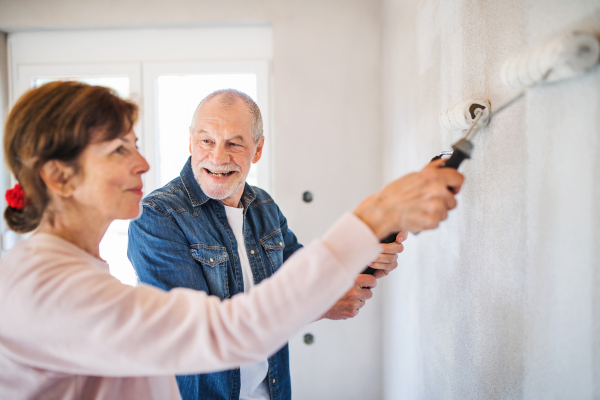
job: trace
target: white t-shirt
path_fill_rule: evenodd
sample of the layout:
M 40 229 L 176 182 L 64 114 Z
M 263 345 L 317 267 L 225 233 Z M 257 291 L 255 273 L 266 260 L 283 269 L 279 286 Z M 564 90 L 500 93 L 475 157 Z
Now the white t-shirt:
M 266 360 L 257 363 L 246 365 L 240 367 L 241 383 L 240 400 L 270 400 L 270 394 L 267 380 L 268 368 L 268 361 Z M 225 206 L 225 209 L 228 221 L 236 239 L 238 248 L 238 256 L 241 264 L 244 287 L 244 292 L 248 294 L 254 285 L 254 280 L 247 253 L 244 237 L 244 229 L 243 225 L 244 221 L 244 209 Z

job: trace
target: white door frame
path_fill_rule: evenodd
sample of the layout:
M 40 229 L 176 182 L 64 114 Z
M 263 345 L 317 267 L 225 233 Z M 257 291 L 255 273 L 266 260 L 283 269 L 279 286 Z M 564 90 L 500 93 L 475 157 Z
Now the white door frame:
M 214 27 L 192 28 L 77 30 L 22 32 L 8 34 L 9 60 L 9 100 L 12 106 L 17 98 L 14 85 L 20 65 L 47 65 L 136 63 L 159 62 L 192 62 L 262 60 L 273 60 L 273 45 L 272 28 L 268 26 L 247 26 L 243 27 Z
M 133 96 L 141 96 L 141 65 L 138 63 L 95 63 L 93 64 L 21 64 L 17 66 L 14 82 L 14 100 L 18 99 L 20 96 L 32 87 L 33 80 L 37 78 L 86 77 L 103 76 L 128 77 L 130 81 L 130 91 Z

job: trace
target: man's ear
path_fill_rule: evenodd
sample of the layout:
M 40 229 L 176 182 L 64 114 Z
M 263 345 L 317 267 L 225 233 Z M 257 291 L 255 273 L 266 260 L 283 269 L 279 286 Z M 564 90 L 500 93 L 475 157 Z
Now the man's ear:
M 260 140 L 256 150 L 256 152 L 252 160 L 252 163 L 256 163 L 260 160 L 264 146 L 265 139 L 263 135 Z
M 189 153 L 192 154 L 192 127 L 189 127 Z
M 76 187 L 74 180 L 76 174 L 74 168 L 58 160 L 50 160 L 43 165 L 40 172 L 40 176 L 46 185 L 52 192 L 61 197 L 70 197 L 73 193 Z

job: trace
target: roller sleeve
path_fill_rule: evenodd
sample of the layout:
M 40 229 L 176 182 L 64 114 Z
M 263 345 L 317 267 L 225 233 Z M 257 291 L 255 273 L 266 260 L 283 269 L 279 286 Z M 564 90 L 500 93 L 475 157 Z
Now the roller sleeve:
M 440 125 L 445 129 L 451 131 L 468 129 L 476 116 L 475 110 L 480 109 L 483 113 L 481 120 L 484 125 L 486 124 L 491 110 L 489 101 L 484 99 L 471 99 L 455 104 L 449 107 L 440 113 L 439 118 Z
M 577 76 L 595 67 L 600 60 L 600 43 L 597 37 L 591 33 L 573 31 L 548 41 L 530 50 L 509 59 L 503 64 L 501 71 L 501 80 L 507 86 L 514 89 L 524 89 L 542 81 L 545 74 L 550 72 L 544 81 L 549 82 L 557 81 Z

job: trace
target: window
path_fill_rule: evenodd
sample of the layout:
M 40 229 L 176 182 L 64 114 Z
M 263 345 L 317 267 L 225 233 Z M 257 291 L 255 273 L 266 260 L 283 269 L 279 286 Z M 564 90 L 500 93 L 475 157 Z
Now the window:
M 167 183 L 178 175 L 188 157 L 189 127 L 194 110 L 201 99 L 214 90 L 225 88 L 234 88 L 246 93 L 255 100 L 261 109 L 266 137 L 270 137 L 270 64 L 272 56 L 272 35 L 270 27 L 258 27 L 222 28 L 35 32 L 16 33 L 9 36 L 10 50 L 10 103 L 14 104 L 17 98 L 27 90 L 54 80 L 77 80 L 91 84 L 112 87 L 121 96 L 130 98 L 140 104 L 141 112 L 140 120 L 135 128 L 139 138 L 140 149 L 152 168 L 144 177 L 145 194 Z M 138 280 L 126 255 L 128 221 L 113 221 L 100 245 L 100 254 L 109 264 L 113 275 L 125 283 L 133 285 Z M 260 164 L 253 165 L 247 182 L 269 190 L 271 181 L 270 144 L 267 139 Z

